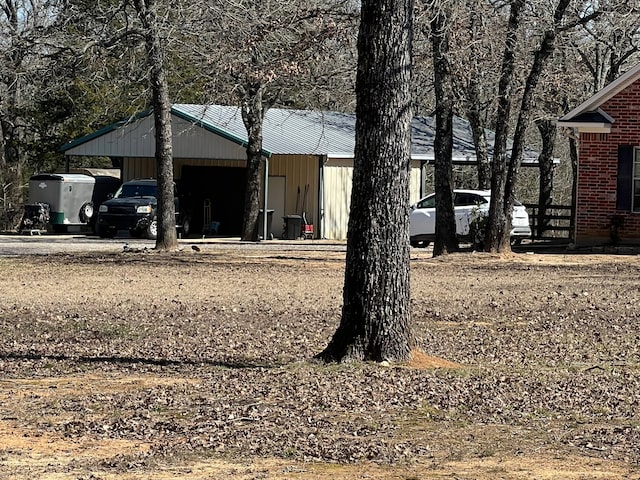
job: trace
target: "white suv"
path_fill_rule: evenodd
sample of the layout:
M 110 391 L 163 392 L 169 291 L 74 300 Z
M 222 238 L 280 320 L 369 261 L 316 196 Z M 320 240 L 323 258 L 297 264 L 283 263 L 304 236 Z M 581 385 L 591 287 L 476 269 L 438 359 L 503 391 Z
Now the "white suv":
M 456 224 L 456 232 L 460 240 L 472 242 L 477 239 L 472 238 L 472 225 L 488 214 L 491 195 L 491 191 L 481 190 L 454 190 L 454 212 Z M 435 192 L 423 198 L 411 207 L 410 220 L 410 244 L 415 247 L 427 247 L 435 238 Z M 520 243 L 522 239 L 531 237 L 531 231 L 528 214 L 524 206 L 520 202 L 514 201 L 513 214 L 510 236 L 513 243 Z

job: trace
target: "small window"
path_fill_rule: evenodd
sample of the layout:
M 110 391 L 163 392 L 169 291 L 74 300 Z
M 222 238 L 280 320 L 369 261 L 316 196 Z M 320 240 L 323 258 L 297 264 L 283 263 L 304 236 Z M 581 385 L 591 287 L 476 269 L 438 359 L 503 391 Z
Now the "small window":
M 435 208 L 435 195 L 432 195 L 422 200 L 417 204 L 417 208 L 421 209 L 428 208 Z
M 616 210 L 631 211 L 640 211 L 640 202 L 636 201 L 636 191 L 640 191 L 634 185 L 638 179 L 635 165 L 637 162 L 637 152 L 634 154 L 634 147 L 629 145 L 618 145 L 618 152 L 616 206 Z
M 634 152 L 633 175 L 633 212 L 640 212 L 640 148 L 636 148 Z
M 471 193 L 458 193 L 455 195 L 454 204 L 456 206 L 475 206 L 487 203 L 487 200 L 483 197 L 479 195 Z

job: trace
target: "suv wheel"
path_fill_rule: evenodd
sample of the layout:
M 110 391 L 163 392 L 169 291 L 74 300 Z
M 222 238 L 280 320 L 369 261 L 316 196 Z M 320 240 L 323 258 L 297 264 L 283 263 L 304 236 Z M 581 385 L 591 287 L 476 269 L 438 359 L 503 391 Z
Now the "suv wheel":
M 157 219 L 154 218 L 149 225 L 146 230 L 146 237 L 149 239 L 154 240 L 157 238 L 158 228 Z
M 411 240 L 410 243 L 411 246 L 415 248 L 427 248 L 430 244 L 430 242 L 425 240 Z

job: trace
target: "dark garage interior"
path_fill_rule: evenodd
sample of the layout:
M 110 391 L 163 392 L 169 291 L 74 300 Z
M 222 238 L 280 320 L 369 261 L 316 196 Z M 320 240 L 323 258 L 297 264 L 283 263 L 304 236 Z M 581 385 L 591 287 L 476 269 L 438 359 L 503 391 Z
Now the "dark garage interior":
M 191 210 L 192 215 L 191 226 L 193 232 L 203 232 L 203 228 L 207 231 L 205 223 L 205 201 L 209 200 L 211 207 L 211 221 L 220 223 L 217 234 L 228 236 L 237 236 L 241 235 L 246 176 L 246 168 L 223 167 L 182 166 L 182 176 L 179 188 L 183 204 Z

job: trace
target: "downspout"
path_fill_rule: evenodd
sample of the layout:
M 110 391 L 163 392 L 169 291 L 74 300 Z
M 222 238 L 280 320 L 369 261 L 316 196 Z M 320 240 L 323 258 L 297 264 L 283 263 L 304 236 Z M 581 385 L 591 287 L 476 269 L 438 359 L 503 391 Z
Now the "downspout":
M 318 238 L 324 239 L 325 226 L 324 197 L 324 167 L 328 160 L 328 155 L 320 155 L 319 158 L 319 197 L 318 201 L 319 219 L 318 226 L 319 230 L 318 234 Z
M 271 232 L 268 232 L 268 189 L 269 167 L 269 161 L 267 156 L 264 156 L 264 175 L 263 179 L 264 183 L 263 191 L 264 195 L 263 202 L 263 232 L 262 239 L 265 240 L 271 237 L 267 235 Z

